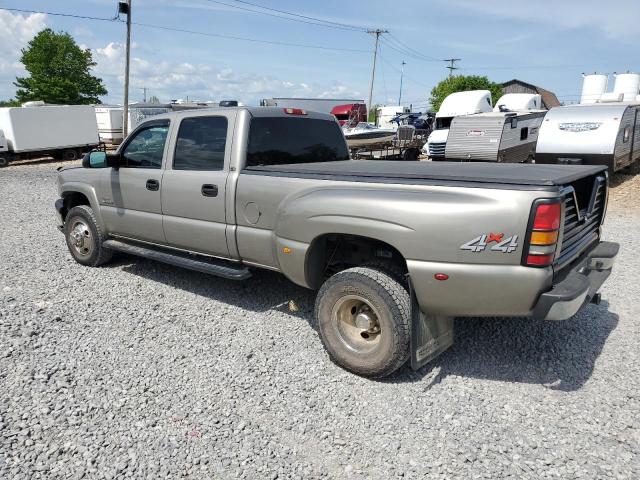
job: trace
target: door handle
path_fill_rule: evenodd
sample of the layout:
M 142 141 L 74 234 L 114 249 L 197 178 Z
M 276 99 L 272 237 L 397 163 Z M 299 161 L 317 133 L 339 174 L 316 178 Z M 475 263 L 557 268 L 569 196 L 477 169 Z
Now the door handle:
M 146 188 L 151 191 L 158 191 L 159 189 L 159 181 L 155 179 L 148 179 L 146 183 Z
M 204 184 L 203 186 L 202 184 L 201 192 L 203 196 L 210 197 L 216 197 L 218 194 L 218 189 L 217 185 L 208 184 Z

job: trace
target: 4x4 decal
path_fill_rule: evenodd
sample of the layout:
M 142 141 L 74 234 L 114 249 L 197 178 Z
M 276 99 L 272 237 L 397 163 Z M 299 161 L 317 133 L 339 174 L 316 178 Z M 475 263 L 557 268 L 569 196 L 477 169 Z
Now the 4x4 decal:
M 460 246 L 460 249 L 471 251 L 475 253 L 481 252 L 488 248 L 490 243 L 496 243 L 490 247 L 491 251 L 506 253 L 510 253 L 516 250 L 518 246 L 518 235 L 515 235 L 504 238 L 504 233 L 490 233 L 481 235 L 466 243 Z

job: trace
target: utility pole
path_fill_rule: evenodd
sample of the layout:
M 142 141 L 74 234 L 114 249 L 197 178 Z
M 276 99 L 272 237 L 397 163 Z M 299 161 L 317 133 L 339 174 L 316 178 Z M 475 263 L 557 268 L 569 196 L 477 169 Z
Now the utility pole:
M 400 85 L 400 89 L 399 96 L 398 105 L 401 105 L 402 91 L 403 83 L 403 79 L 404 67 L 406 64 L 406 62 L 402 61 L 401 68 Z
M 147 101 L 147 87 L 142 87 L 141 89 L 143 92 L 143 102 L 146 103 Z
M 126 13 L 127 17 L 126 52 L 125 68 L 124 89 L 123 123 L 123 134 L 126 136 L 128 132 L 128 121 L 129 99 L 129 87 L 130 65 L 131 30 L 131 8 L 132 0 L 128 0 L 119 2 L 119 13 Z
M 450 59 L 445 59 L 442 61 L 449 62 L 450 65 L 446 67 L 449 71 L 449 77 L 450 79 L 453 75 L 453 71 L 458 69 L 460 68 L 455 66 L 455 62 L 461 61 L 461 59 L 459 58 L 448 58 Z
M 373 59 L 372 77 L 371 78 L 370 90 L 368 110 L 368 114 L 370 114 L 372 105 L 373 87 L 374 87 L 375 73 L 376 64 L 379 39 L 380 35 L 389 32 L 386 30 L 377 29 L 375 30 L 368 30 L 367 33 L 375 35 L 375 43 Z

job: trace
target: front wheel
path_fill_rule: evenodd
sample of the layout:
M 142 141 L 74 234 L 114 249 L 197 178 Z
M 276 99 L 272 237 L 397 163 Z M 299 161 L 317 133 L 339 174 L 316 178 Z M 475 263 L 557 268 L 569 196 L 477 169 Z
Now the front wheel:
M 70 209 L 65 219 L 64 230 L 67 245 L 70 252 L 73 257 L 78 263 L 88 266 L 98 266 L 108 262 L 112 256 L 112 251 L 104 248 L 102 245 L 104 240 L 103 234 L 91 208 L 85 205 L 80 205 Z
M 327 280 L 319 291 L 316 301 L 315 310 L 316 319 L 321 339 L 332 360 L 342 367 L 359 375 L 370 377 L 382 377 L 391 374 L 405 363 L 409 357 L 410 339 L 410 298 L 407 289 L 390 275 L 378 270 L 362 267 L 356 267 L 339 272 Z

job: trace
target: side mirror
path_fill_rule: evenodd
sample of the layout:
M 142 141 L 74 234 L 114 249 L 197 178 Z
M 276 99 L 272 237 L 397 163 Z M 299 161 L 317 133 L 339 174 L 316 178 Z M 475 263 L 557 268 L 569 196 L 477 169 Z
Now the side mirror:
M 106 159 L 106 153 L 102 151 L 92 151 L 88 153 L 83 157 L 82 166 L 85 168 L 107 168 Z
M 107 168 L 109 167 L 118 168 L 120 164 L 119 159 L 119 155 L 108 154 L 103 151 L 92 151 L 86 154 L 83 158 L 82 164 L 84 168 Z

